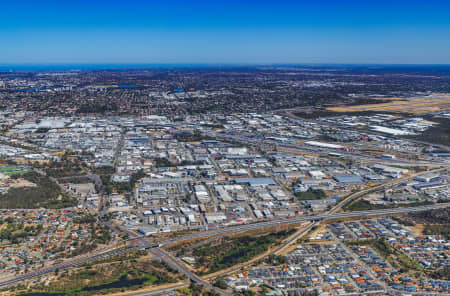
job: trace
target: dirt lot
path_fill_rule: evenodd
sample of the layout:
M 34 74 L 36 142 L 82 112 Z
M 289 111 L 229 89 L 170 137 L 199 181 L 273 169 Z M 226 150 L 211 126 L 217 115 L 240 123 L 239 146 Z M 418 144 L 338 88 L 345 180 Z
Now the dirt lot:
M 450 105 L 450 94 L 433 94 L 433 96 L 427 97 L 422 97 L 400 98 L 395 97 L 389 98 L 374 98 L 377 100 L 383 101 L 383 103 L 377 104 L 371 104 L 350 106 L 332 107 L 327 108 L 327 110 L 337 112 L 361 112 L 365 111 L 388 112 L 399 112 L 417 114 L 421 114 L 445 110 L 448 110 Z
M 10 186 L 14 188 L 29 187 L 37 187 L 37 185 L 36 184 L 24 179 L 20 178 L 15 182 L 15 183 Z
M 423 224 L 417 224 L 411 227 L 409 227 L 410 231 L 414 234 L 418 236 L 421 236 L 423 233 L 423 229 L 424 231 L 425 225 Z

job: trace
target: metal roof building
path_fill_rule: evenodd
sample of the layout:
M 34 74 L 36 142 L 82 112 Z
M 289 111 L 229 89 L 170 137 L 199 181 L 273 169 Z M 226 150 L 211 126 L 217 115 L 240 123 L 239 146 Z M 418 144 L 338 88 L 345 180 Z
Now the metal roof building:
M 236 183 L 246 183 L 251 186 L 254 187 L 274 185 L 277 183 L 271 178 L 237 178 L 233 180 Z
M 333 179 L 340 183 L 349 184 L 359 184 L 363 182 L 363 180 L 360 176 L 356 175 L 349 175 L 341 174 L 343 175 L 339 175 L 333 176 Z

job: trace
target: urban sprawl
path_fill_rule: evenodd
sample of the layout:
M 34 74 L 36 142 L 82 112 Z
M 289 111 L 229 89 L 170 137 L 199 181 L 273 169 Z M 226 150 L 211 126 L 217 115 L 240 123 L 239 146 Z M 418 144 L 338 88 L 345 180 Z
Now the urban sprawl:
M 376 105 L 381 95 L 375 86 L 386 89 L 385 99 L 403 95 L 402 100 L 448 100 L 446 89 L 431 78 L 413 78 L 375 72 L 372 76 L 354 72 L 276 68 L 272 69 L 179 71 L 175 70 L 10 72 L 1 73 L 0 80 L 0 207 L 0 295 L 49 295 L 51 291 L 84 295 L 126 292 L 130 295 L 192 295 L 199 290 L 205 295 L 444 295 L 450 293 L 449 199 L 450 189 L 448 130 L 450 102 L 417 114 L 402 110 L 376 110 L 368 112 L 338 112 L 326 108 L 342 102 L 342 106 Z M 385 75 L 392 75 L 390 82 L 376 79 Z M 327 99 L 332 88 L 339 89 L 332 99 Z M 100 281 L 101 270 L 109 280 Z

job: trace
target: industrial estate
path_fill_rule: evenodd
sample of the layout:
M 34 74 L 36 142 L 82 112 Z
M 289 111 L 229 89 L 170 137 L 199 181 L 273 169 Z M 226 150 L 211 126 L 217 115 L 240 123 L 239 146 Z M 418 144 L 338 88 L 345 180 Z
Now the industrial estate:
M 346 67 L 331 68 L 298 66 L 249 67 L 94 70 L 0 71 L 0 295 L 305 295 L 445 295 L 450 293 L 450 75 L 448 71 L 428 73 L 426 69 L 366 69 Z

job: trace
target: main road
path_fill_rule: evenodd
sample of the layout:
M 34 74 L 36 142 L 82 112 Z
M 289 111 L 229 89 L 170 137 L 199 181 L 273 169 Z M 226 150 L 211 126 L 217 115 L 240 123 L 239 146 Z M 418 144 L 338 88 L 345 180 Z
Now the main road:
M 450 203 L 441 203 L 437 204 L 423 206 L 389 209 L 349 212 L 322 214 L 318 215 L 299 217 L 287 219 L 280 219 L 241 225 L 201 232 L 161 241 L 158 243 L 151 243 L 144 240 L 143 237 L 136 237 L 139 241 L 138 246 L 128 247 L 122 247 L 98 254 L 92 256 L 79 258 L 51 266 L 22 275 L 6 280 L 0 281 L 0 287 L 9 285 L 64 269 L 119 255 L 143 249 L 152 249 L 167 245 L 184 241 L 217 235 L 223 235 L 229 233 L 234 233 L 260 229 L 275 226 L 298 224 L 302 222 L 311 221 L 315 222 L 330 219 L 352 218 L 364 216 L 366 217 L 371 216 L 388 215 L 402 213 L 425 211 L 450 207 Z
M 153 248 L 149 251 L 161 260 L 168 264 L 168 265 L 181 273 L 185 274 L 190 280 L 200 284 L 209 289 L 223 296 L 232 296 L 228 293 L 219 288 L 215 287 L 205 280 L 204 280 L 193 273 L 186 269 L 182 263 L 178 262 L 178 259 L 174 257 L 169 253 L 159 248 Z

